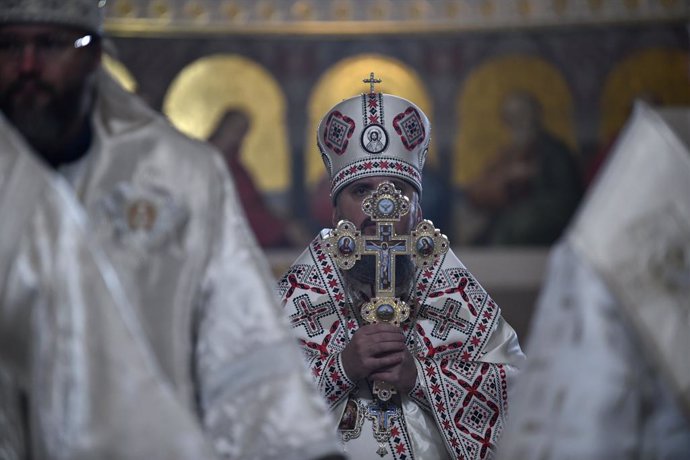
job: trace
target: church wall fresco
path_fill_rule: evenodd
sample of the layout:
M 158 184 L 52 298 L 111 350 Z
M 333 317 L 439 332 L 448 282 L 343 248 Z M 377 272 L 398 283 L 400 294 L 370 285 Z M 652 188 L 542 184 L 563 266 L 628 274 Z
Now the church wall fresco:
M 503 107 L 508 95 L 530 93 L 538 103 L 544 129 L 570 152 L 586 184 L 599 166 L 637 96 L 657 104 L 689 104 L 690 100 L 688 31 L 681 15 L 688 16 L 686 2 L 639 1 L 637 18 L 620 19 L 611 4 L 634 5 L 633 1 L 440 2 L 447 10 L 435 8 L 436 2 L 252 2 L 211 2 L 215 8 L 224 8 L 225 22 L 219 22 L 219 10 L 207 9 L 207 2 L 135 2 L 135 13 L 127 13 L 121 2 L 111 0 L 108 27 L 112 42 L 111 54 L 125 67 L 140 94 L 156 109 L 205 121 L 197 136 L 208 136 L 221 110 L 234 105 L 247 109 L 260 126 L 251 129 L 241 157 L 270 206 L 280 215 L 295 217 L 311 234 L 319 225 L 310 199 L 319 180 L 314 137 L 316 114 L 349 94 L 369 88 L 362 81 L 372 70 L 383 80 L 381 88 L 411 98 L 427 111 L 433 124 L 433 148 L 425 194 L 425 215 L 450 236 L 453 244 L 505 244 L 473 238 L 466 227 L 475 224 L 473 231 L 481 233 L 481 220 L 468 217 L 460 203 L 468 194 L 465 187 L 521 133 L 507 129 Z M 170 103 L 180 81 L 209 59 L 217 59 L 226 64 L 209 67 L 186 85 L 198 88 L 202 104 L 183 99 Z M 329 32 L 325 5 L 330 5 L 329 14 L 349 8 L 352 19 L 339 33 Z M 159 17 L 147 30 L 140 13 L 154 13 L 167 4 L 167 27 Z M 366 24 L 379 30 L 356 31 L 369 20 L 351 15 L 364 14 L 359 7 L 372 17 L 399 19 Z M 273 10 L 274 31 L 265 30 L 261 6 Z M 465 12 L 461 20 L 447 21 L 453 7 Z M 484 19 L 473 24 L 462 22 L 473 14 Z M 408 16 L 390 10 L 391 4 L 400 6 Z M 194 21 L 179 11 L 202 14 Z M 599 5 L 597 20 L 586 17 Z M 504 5 L 518 5 L 509 11 Z

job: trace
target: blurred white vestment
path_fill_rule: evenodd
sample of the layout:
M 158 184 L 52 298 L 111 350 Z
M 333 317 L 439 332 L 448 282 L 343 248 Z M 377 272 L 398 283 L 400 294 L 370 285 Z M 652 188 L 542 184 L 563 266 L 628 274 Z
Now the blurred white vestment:
M 500 459 L 690 459 L 690 154 L 690 109 L 682 108 L 654 110 L 639 103 L 613 153 L 562 240 L 553 248 L 546 281 L 540 296 L 527 347 L 527 364 L 515 388 L 507 427 L 498 449 Z
M 64 181 L 49 171 L 30 154 L 20 138 L 10 129 L 0 129 L 0 458 L 4 460 L 38 459 L 119 459 L 126 460 L 215 459 L 191 413 L 178 401 L 159 369 L 115 274 L 90 236 L 83 211 Z
M 219 153 L 207 143 L 191 139 L 173 128 L 168 120 L 103 73 L 99 75 L 96 100 L 91 118 L 93 140 L 86 156 L 62 169 L 92 221 L 99 245 L 105 249 L 137 311 L 146 336 L 165 376 L 184 405 L 197 415 L 220 457 L 231 459 L 308 459 L 339 452 L 336 439 L 330 428 L 332 420 L 306 371 L 298 346 L 274 295 L 272 275 L 246 220 L 233 183 Z

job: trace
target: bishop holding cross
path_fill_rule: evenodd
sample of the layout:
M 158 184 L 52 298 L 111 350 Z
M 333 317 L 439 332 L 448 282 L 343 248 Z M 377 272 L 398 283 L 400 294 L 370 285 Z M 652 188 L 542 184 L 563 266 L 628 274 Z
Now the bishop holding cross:
M 430 140 L 430 122 L 422 110 L 413 103 L 397 96 L 373 92 L 374 74 L 369 75 L 370 92 L 340 102 L 324 115 L 317 132 L 317 140 L 331 183 L 334 228 L 322 230 L 278 283 L 285 312 L 302 344 L 312 376 L 338 421 L 344 450 L 354 459 L 411 459 L 486 458 L 492 456 L 504 424 L 508 406 L 507 391 L 523 358 L 515 332 L 501 316 L 501 310 L 445 243 L 445 252 L 439 249 L 444 244 L 430 222 L 424 221 L 420 200 L 422 189 L 422 171 Z M 396 390 L 386 401 L 373 392 L 376 382 L 384 382 Z M 376 130 L 381 141 L 377 148 L 367 148 L 371 133 Z M 310 314 L 310 323 L 297 319 Z M 343 136 L 342 126 L 352 127 Z

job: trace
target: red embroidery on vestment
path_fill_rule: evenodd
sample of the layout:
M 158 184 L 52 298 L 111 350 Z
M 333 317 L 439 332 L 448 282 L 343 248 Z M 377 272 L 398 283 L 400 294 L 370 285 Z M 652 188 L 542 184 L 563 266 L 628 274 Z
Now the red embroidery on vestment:
M 453 457 L 471 459 L 489 457 L 493 451 L 504 422 L 507 407 L 506 374 L 502 365 L 478 362 L 500 316 L 500 310 L 468 271 L 453 258 L 447 268 L 445 255 L 432 266 L 419 272 L 414 282 L 413 299 L 416 323 L 405 324 L 406 343 L 421 362 L 420 382 L 409 395 L 427 410 L 431 411 L 449 451 Z M 279 288 L 285 294 L 294 286 L 291 299 L 309 296 L 309 303 L 302 304 L 303 310 L 312 309 L 321 315 L 328 304 L 329 314 L 313 319 L 311 323 L 300 316 L 295 304 L 289 313 L 295 315 L 296 332 L 302 337 L 312 373 L 331 407 L 344 400 L 355 387 L 347 378 L 337 356 L 359 327 L 347 302 L 340 272 L 323 250 L 319 241 L 311 243 L 307 254 L 312 268 L 302 267 L 292 273 L 300 286 L 284 278 Z M 409 460 L 412 456 L 403 418 L 394 426 L 398 429 L 389 441 L 388 450 L 396 459 Z M 319 321 L 330 328 L 309 338 L 309 331 L 316 332 Z

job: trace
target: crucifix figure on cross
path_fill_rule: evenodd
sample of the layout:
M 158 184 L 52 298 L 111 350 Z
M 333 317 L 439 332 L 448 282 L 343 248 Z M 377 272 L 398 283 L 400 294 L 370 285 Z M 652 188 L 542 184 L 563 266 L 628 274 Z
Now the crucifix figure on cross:
M 404 301 L 395 297 L 395 272 L 396 256 L 410 256 L 417 267 L 430 265 L 442 254 L 448 251 L 449 245 L 448 239 L 428 220 L 424 220 L 408 235 L 396 235 L 394 224 L 410 211 L 409 199 L 389 181 L 381 183 L 362 203 L 362 209 L 376 224 L 376 231 L 374 235 L 362 235 L 352 222 L 341 220 L 325 241 L 325 249 L 341 269 L 348 270 L 364 255 L 374 255 L 376 269 L 373 298 L 361 307 L 361 316 L 368 323 L 386 322 L 399 326 L 409 317 L 410 308 Z M 384 382 L 374 382 L 373 392 L 381 401 L 388 401 L 396 391 L 394 387 Z

